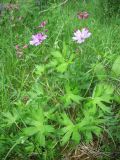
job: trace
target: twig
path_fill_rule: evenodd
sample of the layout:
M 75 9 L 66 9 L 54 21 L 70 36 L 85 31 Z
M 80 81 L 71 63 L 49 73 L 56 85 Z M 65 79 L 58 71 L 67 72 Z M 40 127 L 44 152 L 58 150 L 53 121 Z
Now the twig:
M 48 11 L 52 9 L 54 9 L 63 5 L 67 3 L 69 1 L 67 0 L 64 1 L 58 5 L 53 7 L 51 7 L 47 9 L 40 12 L 38 13 L 40 14 Z

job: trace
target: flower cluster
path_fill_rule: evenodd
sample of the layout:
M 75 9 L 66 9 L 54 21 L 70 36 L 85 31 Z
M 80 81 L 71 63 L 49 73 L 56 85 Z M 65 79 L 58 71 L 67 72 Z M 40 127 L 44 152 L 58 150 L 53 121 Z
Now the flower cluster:
M 77 16 L 78 16 L 79 19 L 87 19 L 89 16 L 88 12 L 79 12 Z
M 40 33 L 38 33 L 34 35 L 32 35 L 32 38 L 30 42 L 29 41 L 30 45 L 32 45 L 37 46 L 41 44 L 47 37 L 47 35 L 42 32 Z M 41 22 L 41 24 L 36 28 L 44 28 L 46 26 L 47 22 L 48 21 L 45 21 Z M 44 31 L 47 32 L 47 30 Z
M 88 38 L 92 35 L 91 34 L 87 28 L 83 28 L 80 32 L 80 30 L 78 30 L 74 32 L 74 36 L 72 37 L 73 41 L 76 41 L 76 43 L 82 43 Z M 32 37 L 29 43 L 31 45 L 37 46 L 41 44 L 47 37 L 48 36 L 44 33 L 47 32 L 47 30 L 44 30 L 44 32 L 43 31 L 40 33 L 39 33 L 32 35 Z M 81 19 L 85 19 L 89 17 L 89 14 L 86 12 L 79 12 L 78 14 L 78 18 Z M 41 28 L 41 29 L 45 27 L 47 23 L 47 21 L 42 21 L 44 22 L 41 22 L 39 26 L 36 28 Z M 28 46 L 26 45 L 22 48 L 27 48 Z M 17 45 L 16 49 L 17 51 L 19 50 Z
M 75 40 L 75 42 L 80 44 L 84 42 L 85 40 L 91 36 L 91 34 L 88 29 L 89 28 L 82 28 L 84 29 L 80 30 L 79 29 L 74 32 L 74 36 L 72 38 L 74 42 Z M 89 16 L 88 12 L 79 12 L 77 15 L 79 19 L 87 19 Z
M 91 34 L 87 28 L 83 28 L 80 32 L 80 30 L 75 31 L 74 33 L 74 37 L 72 38 L 74 42 L 75 41 L 78 43 L 83 43 L 85 40 L 86 39 L 90 37 L 91 35 Z

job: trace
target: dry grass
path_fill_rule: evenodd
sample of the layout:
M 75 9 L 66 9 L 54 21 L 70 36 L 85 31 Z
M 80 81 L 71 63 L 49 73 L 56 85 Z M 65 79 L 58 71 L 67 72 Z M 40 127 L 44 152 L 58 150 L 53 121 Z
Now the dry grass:
M 108 153 L 104 153 L 100 151 L 99 147 L 99 143 L 93 142 L 95 143 L 86 144 L 82 143 L 76 147 L 76 149 L 69 152 L 70 153 L 65 156 L 66 157 L 65 160 L 97 160 L 103 157 L 109 157 L 109 154 Z

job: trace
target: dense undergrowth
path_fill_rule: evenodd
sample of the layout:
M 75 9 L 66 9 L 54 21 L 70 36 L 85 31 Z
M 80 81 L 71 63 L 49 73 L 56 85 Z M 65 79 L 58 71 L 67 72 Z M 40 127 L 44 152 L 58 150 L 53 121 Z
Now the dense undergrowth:
M 8 4 L 9 0 L 5 0 L 1 5 L 0 23 L 1 27 L 0 32 L 0 67 L 1 71 L 0 82 L 0 109 L 1 113 L 0 120 L 0 160 L 27 160 L 31 159 L 36 160 L 47 160 L 84 159 L 88 156 L 91 160 L 96 159 L 108 160 L 113 159 L 120 159 L 119 151 L 120 129 L 119 125 L 120 121 L 120 57 L 120 46 L 119 42 L 120 38 L 120 33 L 118 8 L 109 10 L 106 6 L 107 1 L 101 5 L 101 1 L 97 0 L 87 1 L 77 0 L 65 1 L 65 3 L 58 1 L 26 1 L 18 0 L 15 4 L 15 1 L 11 1 L 11 5 Z M 72 38 L 77 29 L 88 28 L 91 36 L 82 43 L 76 43 Z M 47 35 L 43 42 L 38 46 L 30 45 L 31 37 L 41 32 Z M 83 11 L 87 12 L 89 16 L 82 20 L 77 14 Z M 45 21 L 45 24 L 41 28 L 40 23 Z

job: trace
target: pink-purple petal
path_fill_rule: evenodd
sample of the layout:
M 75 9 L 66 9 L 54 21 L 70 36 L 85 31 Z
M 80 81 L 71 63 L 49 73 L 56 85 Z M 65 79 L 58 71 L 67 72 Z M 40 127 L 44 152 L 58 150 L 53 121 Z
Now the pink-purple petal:
M 90 37 L 91 35 L 91 34 L 87 28 L 83 28 L 80 32 L 80 30 L 78 30 L 74 32 L 74 36 L 72 37 L 73 41 L 76 41 L 76 43 L 83 43 L 85 40 L 86 39 Z
M 32 35 L 32 40 L 30 41 L 30 45 L 34 45 L 37 46 L 41 44 L 47 37 L 48 36 L 43 33 L 39 33 L 35 35 Z

